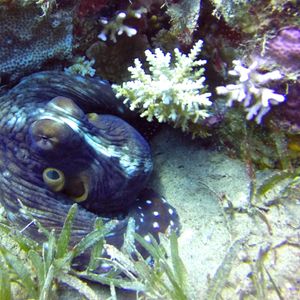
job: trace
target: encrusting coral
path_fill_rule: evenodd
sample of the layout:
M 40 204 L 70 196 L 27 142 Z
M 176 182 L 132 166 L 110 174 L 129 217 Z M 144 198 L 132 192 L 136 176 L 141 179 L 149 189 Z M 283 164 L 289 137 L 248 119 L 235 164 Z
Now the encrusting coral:
M 192 131 L 193 135 L 198 135 L 193 125 L 198 124 L 201 128 L 201 122 L 210 115 L 208 109 L 212 103 L 209 99 L 212 93 L 206 92 L 205 77 L 203 76 L 205 60 L 198 60 L 197 57 L 202 47 L 203 42 L 200 39 L 194 46 L 188 55 L 183 54 L 177 49 L 174 50 L 174 61 L 171 65 L 171 53 L 164 54 L 158 47 L 153 54 L 149 49 L 145 51 L 146 58 L 149 65 L 149 74 L 145 72 L 139 59 L 135 59 L 134 65 L 128 68 L 131 74 L 132 81 L 125 82 L 121 85 L 113 85 L 113 89 L 117 92 L 117 97 L 125 97 L 124 103 L 128 104 L 131 110 L 135 110 L 139 111 L 142 117 L 146 117 L 148 121 L 152 121 L 155 117 L 159 122 L 166 122 L 171 123 L 175 127 L 179 127 L 184 131 L 189 131 L 193 127 Z
M 73 17 L 72 6 L 54 11 L 47 17 L 42 17 L 43 12 L 33 4 L 25 7 L 19 6 L 7 7 L 3 5 L 0 6 L 0 76 L 2 80 L 15 80 L 23 75 L 40 69 L 44 64 L 50 60 L 56 60 L 61 61 L 70 58 L 72 54 L 73 44 Z
M 229 71 L 229 75 L 236 76 L 240 76 L 235 84 L 229 84 L 225 86 L 220 86 L 215 89 L 218 95 L 227 95 L 229 99 L 227 103 L 228 106 L 232 106 L 234 100 L 243 104 L 247 113 L 246 120 L 250 120 L 254 118 L 257 123 L 260 124 L 263 118 L 270 110 L 272 105 L 276 105 L 284 101 L 285 101 L 285 96 L 277 93 L 272 89 L 268 88 L 268 84 L 273 81 L 277 81 L 283 78 L 283 75 L 277 70 L 269 72 L 263 74 L 258 71 L 256 61 L 248 67 L 244 66 L 240 60 L 233 61 L 234 69 Z

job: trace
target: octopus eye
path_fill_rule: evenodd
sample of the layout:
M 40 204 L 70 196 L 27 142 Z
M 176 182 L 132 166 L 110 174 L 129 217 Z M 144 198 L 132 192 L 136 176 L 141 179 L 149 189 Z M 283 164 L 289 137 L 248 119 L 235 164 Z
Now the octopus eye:
M 55 120 L 49 119 L 43 119 L 34 122 L 30 127 L 29 131 L 30 139 L 34 148 L 43 151 L 47 152 L 51 151 L 55 151 L 59 149 L 63 150 L 67 150 L 71 148 L 76 148 L 80 142 L 80 137 L 73 131 L 71 127 L 64 123 Z
M 54 168 L 48 167 L 43 172 L 43 179 L 44 183 L 48 186 L 48 188 L 54 192 L 61 192 L 71 199 L 76 202 L 82 202 L 87 200 L 89 192 L 88 186 L 89 186 L 88 182 L 88 178 L 85 176 L 78 175 L 74 177 L 69 177 L 64 174 L 61 170 Z
M 45 183 L 52 191 L 57 192 L 61 191 L 64 187 L 65 183 L 65 177 L 62 171 L 59 170 L 54 168 L 46 168 L 43 173 L 43 179 Z
M 52 108 L 60 110 L 62 110 L 66 113 L 78 119 L 82 119 L 83 118 L 85 114 L 84 113 L 80 108 L 80 107 L 76 105 L 74 101 L 68 98 L 60 96 L 53 98 L 47 105 Z

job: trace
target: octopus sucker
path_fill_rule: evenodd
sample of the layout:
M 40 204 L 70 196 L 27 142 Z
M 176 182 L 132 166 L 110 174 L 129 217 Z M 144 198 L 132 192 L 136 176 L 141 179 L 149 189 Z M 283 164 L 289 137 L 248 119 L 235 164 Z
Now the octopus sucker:
M 70 208 L 75 201 L 79 208 L 75 216 L 70 244 L 75 244 L 93 229 L 96 218 L 101 218 L 104 224 L 113 220 L 115 225 L 106 238 L 107 243 L 121 249 L 129 220 L 134 219 L 136 232 L 146 239 L 152 234 L 158 241 L 160 232 L 165 233 L 171 229 L 179 233 L 179 218 L 175 209 L 156 193 L 146 187 L 153 168 L 150 146 L 141 134 L 127 122 L 133 115 L 125 105 L 115 97 L 108 83 L 99 79 L 90 79 L 59 72 L 46 71 L 34 74 L 27 77 L 0 98 L 1 123 L 0 130 L 0 189 L 2 196 L 0 200 L 7 211 L 8 219 L 23 232 L 37 241 L 42 241 L 46 238 L 30 220 L 28 213 L 45 227 L 59 233 Z M 80 261 L 76 260 L 75 265 L 83 269 L 89 257 L 88 251 Z

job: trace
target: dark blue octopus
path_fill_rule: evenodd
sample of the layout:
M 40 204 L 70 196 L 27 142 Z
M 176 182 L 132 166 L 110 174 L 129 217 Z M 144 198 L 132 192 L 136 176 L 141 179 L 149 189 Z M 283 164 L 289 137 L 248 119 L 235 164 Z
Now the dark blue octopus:
M 45 237 L 38 229 L 35 223 L 30 222 L 32 217 L 49 230 L 55 229 L 56 234 L 60 232 L 69 209 L 74 202 L 79 202 L 79 207 L 73 225 L 71 244 L 75 244 L 93 229 L 96 218 L 100 216 L 105 223 L 115 218 L 116 225 L 106 238 L 106 242 L 120 248 L 122 247 L 129 217 L 135 220 L 136 231 L 148 241 L 150 232 L 158 241 L 158 233 L 171 229 L 178 231 L 179 225 L 178 215 L 173 207 L 151 190 L 145 188 L 153 167 L 149 145 L 139 132 L 122 119 L 129 119 L 131 114 L 124 104 L 115 98 L 109 84 L 98 79 L 89 79 L 60 72 L 47 71 L 34 74 L 25 78 L 16 86 L 0 98 L 0 181 L 1 201 L 7 212 L 8 219 L 26 234 L 38 241 L 43 241 Z M 78 263 L 83 265 L 88 258 L 88 254 Z

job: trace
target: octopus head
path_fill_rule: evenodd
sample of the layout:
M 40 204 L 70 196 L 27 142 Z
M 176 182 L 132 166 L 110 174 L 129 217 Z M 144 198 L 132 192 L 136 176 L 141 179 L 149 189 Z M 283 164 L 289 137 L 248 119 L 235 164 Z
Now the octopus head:
M 82 143 L 82 139 L 79 132 L 79 123 L 82 118 L 84 118 L 84 113 L 72 100 L 64 97 L 56 97 L 47 104 L 45 108 L 45 113 L 38 117 L 29 127 L 29 138 L 32 149 L 43 155 L 60 155 L 73 149 L 77 149 Z

